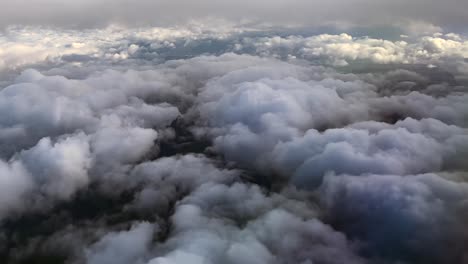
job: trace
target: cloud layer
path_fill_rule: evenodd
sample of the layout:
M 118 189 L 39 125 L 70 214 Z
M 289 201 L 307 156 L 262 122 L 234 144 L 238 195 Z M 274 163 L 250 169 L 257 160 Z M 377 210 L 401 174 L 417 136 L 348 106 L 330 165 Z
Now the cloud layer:
M 193 23 L 186 26 L 131 28 L 116 27 L 82 30 L 45 29 L 41 27 L 9 27 L 0 38 L 0 248 L 0 263 L 44 262 L 81 264 L 86 263 L 176 264 L 181 263 L 357 263 L 463 263 L 467 261 L 466 205 L 468 200 L 468 167 L 465 161 L 468 154 L 468 63 L 468 40 L 461 34 L 438 32 L 437 26 L 418 34 L 411 32 L 396 39 L 340 34 L 316 34 L 292 28 L 279 32 L 267 27 L 226 24 L 204 29 L 203 23 Z M 82 2 L 80 8 L 91 8 L 103 3 Z M 217 4 L 207 2 L 196 8 L 216 8 Z M 269 3 L 276 9 L 281 2 Z M 51 3 L 50 10 L 61 8 Z M 402 4 L 397 1 L 387 8 Z M 309 4 L 298 1 L 297 6 Z
M 187 20 L 214 17 L 237 21 L 242 20 L 253 20 L 280 25 L 288 24 L 293 25 L 311 25 L 337 23 L 343 24 L 372 25 L 389 25 L 411 20 L 463 29 L 467 22 L 466 18 L 468 7 L 465 1 L 454 0 L 442 1 L 431 0 L 427 1 L 420 0 L 409 2 L 401 0 L 393 1 L 387 1 L 353 0 L 349 1 L 339 0 L 324 1 L 297 0 L 293 1 L 279 0 L 230 1 L 226 0 L 219 1 L 203 0 L 195 2 L 186 0 L 164 1 L 136 0 L 138 1 L 120 0 L 115 1 L 105 0 L 93 1 L 89 0 L 64 2 L 55 0 L 22 0 L 2 3 L 0 25 L 23 24 L 41 25 L 98 27 L 112 23 L 136 25 L 161 24 L 187 22 Z

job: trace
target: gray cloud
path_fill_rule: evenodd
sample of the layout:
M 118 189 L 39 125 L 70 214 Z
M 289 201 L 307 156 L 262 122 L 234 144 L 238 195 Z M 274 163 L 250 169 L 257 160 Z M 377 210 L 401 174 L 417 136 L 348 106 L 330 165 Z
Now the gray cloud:
M 89 247 L 86 252 L 86 263 L 94 264 L 117 263 L 125 264 L 130 263 L 141 263 L 145 256 L 146 251 L 148 250 L 151 243 L 151 239 L 154 232 L 155 227 L 148 223 L 137 223 L 128 231 L 109 233 L 104 236 L 98 241 Z
M 283 0 L 265 1 L 260 0 L 235 2 L 226 0 L 220 1 L 204 0 L 195 2 L 183 0 L 169 1 L 152 1 L 146 0 L 130 1 L 126 0 L 112 1 L 107 0 L 91 1 L 69 1 L 65 2 L 53 0 L 23 0 L 2 3 L 0 24 L 4 25 L 17 24 L 49 24 L 61 26 L 100 26 L 112 23 L 121 23 L 134 25 L 171 23 L 206 17 L 217 17 L 235 20 L 247 19 L 276 24 L 308 24 L 342 22 L 362 25 L 375 24 L 394 24 L 398 21 L 407 20 L 425 21 L 437 25 L 457 27 L 461 29 L 466 23 L 468 5 L 462 0 L 439 1 L 424 1 L 420 0 L 409 3 L 401 0 L 395 1 L 377 1 L 355 0 L 351 1 L 335 0 L 326 2 L 297 0 L 292 2 Z
M 386 258 L 397 262 L 405 259 L 413 263 L 423 262 L 436 263 L 447 261 L 462 262 L 466 261 L 465 250 L 462 245 L 454 247 L 441 241 L 467 241 L 466 232 L 461 231 L 467 216 L 463 212 L 468 193 L 466 183 L 455 183 L 433 174 L 426 174 L 402 177 L 391 175 L 370 175 L 362 177 L 342 176 L 328 176 L 323 188 L 326 206 L 330 209 L 329 216 L 336 226 L 346 230 L 348 234 L 366 242 L 367 251 L 376 258 Z M 431 248 L 430 253 L 426 248 Z

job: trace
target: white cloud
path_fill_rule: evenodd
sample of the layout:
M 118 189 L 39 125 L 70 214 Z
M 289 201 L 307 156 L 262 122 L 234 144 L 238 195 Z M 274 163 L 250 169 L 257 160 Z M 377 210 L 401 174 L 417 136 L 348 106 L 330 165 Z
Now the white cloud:
M 86 262 L 92 264 L 113 264 L 144 263 L 143 259 L 149 248 L 153 234 L 156 228 L 149 223 L 142 222 L 144 223 L 137 223 L 132 226 L 130 230 L 126 231 L 108 233 L 86 250 Z

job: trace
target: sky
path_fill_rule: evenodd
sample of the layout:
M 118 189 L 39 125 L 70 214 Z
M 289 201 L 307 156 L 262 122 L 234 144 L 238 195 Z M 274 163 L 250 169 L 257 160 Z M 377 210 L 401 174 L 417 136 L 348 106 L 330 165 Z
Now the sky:
M 325 3 L 312 0 L 197 1 L 21 0 L 0 2 L 0 263 L 101 264 L 288 264 L 420 264 L 468 263 L 468 164 L 468 37 L 466 33 L 468 1 L 406 1 L 332 0 Z
M 194 1 L 182 0 L 167 1 L 161 0 L 114 0 L 86 0 L 80 1 L 68 0 L 64 1 L 54 0 L 20 0 L 16 1 L 4 1 L 0 13 L 0 26 L 7 26 L 13 24 L 44 25 L 50 25 L 62 27 L 100 27 L 115 23 L 127 25 L 169 25 L 207 17 L 212 17 L 238 21 L 244 20 L 279 25 L 285 24 L 315 26 L 323 24 L 338 23 L 356 25 L 390 25 L 412 21 L 418 21 L 459 30 L 463 30 L 468 22 L 468 2 L 461 0 L 449 0 L 445 1 L 425 0 L 406 1 L 402 0 L 389 1 L 383 0 L 332 0 L 328 1 L 306 0 L 255 0 L 251 1 L 207 0 Z

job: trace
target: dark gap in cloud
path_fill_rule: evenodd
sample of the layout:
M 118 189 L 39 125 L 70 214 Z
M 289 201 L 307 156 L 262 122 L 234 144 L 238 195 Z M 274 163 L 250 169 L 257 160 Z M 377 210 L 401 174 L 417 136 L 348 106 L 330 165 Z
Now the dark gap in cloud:
M 173 121 L 169 127 L 174 131 L 175 135 L 174 139 L 164 140 L 159 143 L 159 157 L 170 157 L 175 155 L 196 154 L 204 154 L 209 157 L 215 155 L 208 148 L 212 146 L 212 142 L 208 139 L 196 139 L 192 132 L 190 130 L 191 125 L 179 117 Z

